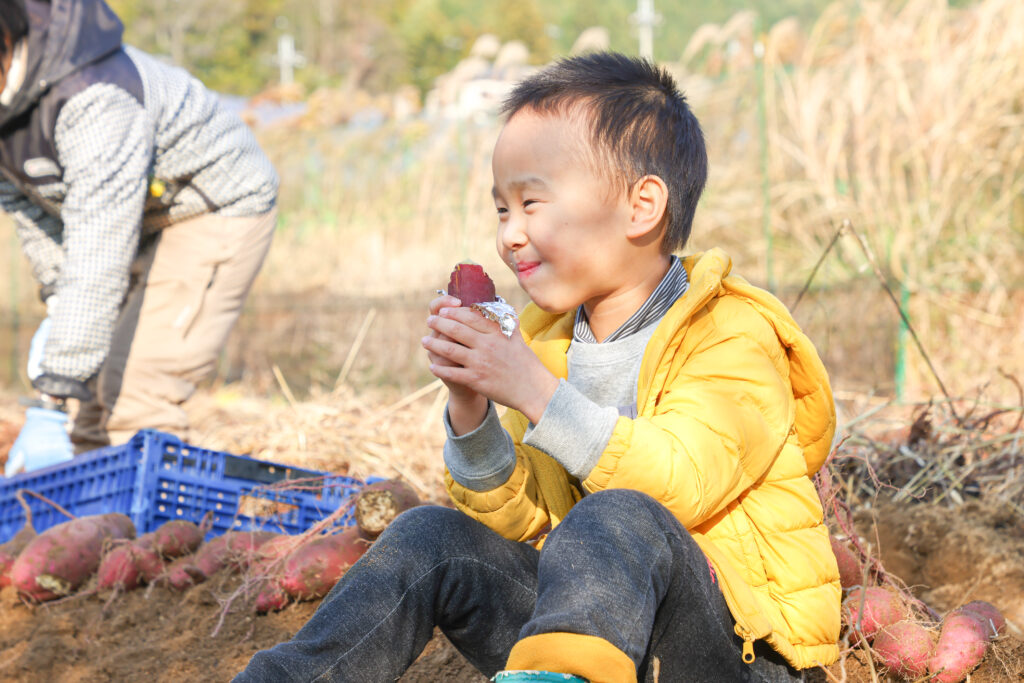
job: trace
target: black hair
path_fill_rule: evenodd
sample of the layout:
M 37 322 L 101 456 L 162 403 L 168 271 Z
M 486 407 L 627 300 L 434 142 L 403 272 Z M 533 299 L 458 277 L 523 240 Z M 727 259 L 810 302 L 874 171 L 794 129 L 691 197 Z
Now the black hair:
M 23 0 L 0 0 L 0 61 L 6 57 L 8 48 L 12 49 L 20 40 L 28 34 L 29 28 L 28 16 Z M 2 67 L 0 67 L 0 73 L 2 73 Z
M 599 52 L 560 60 L 521 81 L 504 101 L 501 112 L 510 118 L 525 108 L 544 114 L 580 113 L 591 127 L 591 145 L 599 158 L 611 163 L 614 181 L 627 191 L 640 179 L 648 175 L 658 176 L 666 183 L 669 193 L 662 249 L 666 254 L 682 249 L 688 240 L 697 203 L 706 183 L 708 165 L 704 138 L 699 123 L 670 74 L 647 60 L 608 52 Z

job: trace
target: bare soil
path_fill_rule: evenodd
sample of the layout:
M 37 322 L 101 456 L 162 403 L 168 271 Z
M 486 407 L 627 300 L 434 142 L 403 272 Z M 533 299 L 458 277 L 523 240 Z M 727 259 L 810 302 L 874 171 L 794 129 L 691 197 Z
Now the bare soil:
M 316 602 L 297 603 L 276 614 L 255 615 L 242 608 L 228 612 L 216 637 L 211 635 L 221 616 L 222 602 L 238 584 L 238 577 L 223 573 L 180 594 L 164 588 L 142 589 L 118 595 L 85 593 L 54 603 L 32 606 L 21 603 L 11 587 L 0 592 L 0 681 L 36 682 L 230 680 L 255 652 L 291 637 L 313 613 Z M 1024 680 L 1024 647 L 1020 627 L 1024 622 L 1024 523 L 1018 515 L 974 500 L 952 510 L 933 505 L 880 503 L 856 512 L 858 533 L 875 547 L 887 570 L 901 578 L 919 597 L 940 614 L 972 599 L 988 600 L 1000 608 L 1009 620 L 1008 633 L 1000 638 L 971 679 L 972 683 Z M 405 683 L 436 681 L 484 682 L 485 678 L 465 661 L 439 633 L 401 680 Z M 872 665 L 860 649 L 846 651 L 842 661 L 811 676 L 817 680 L 845 680 L 854 683 L 871 680 Z

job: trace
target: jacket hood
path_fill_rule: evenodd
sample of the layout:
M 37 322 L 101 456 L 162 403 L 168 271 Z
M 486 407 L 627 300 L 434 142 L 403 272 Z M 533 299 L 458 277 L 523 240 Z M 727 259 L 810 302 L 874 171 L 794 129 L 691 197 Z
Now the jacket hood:
M 122 43 L 123 24 L 103 0 L 24 0 L 29 17 L 28 51 L 25 78 L 20 90 L 16 93 L 9 107 L 0 107 L 0 128 L 32 108 L 53 85 L 81 68 L 118 50 Z

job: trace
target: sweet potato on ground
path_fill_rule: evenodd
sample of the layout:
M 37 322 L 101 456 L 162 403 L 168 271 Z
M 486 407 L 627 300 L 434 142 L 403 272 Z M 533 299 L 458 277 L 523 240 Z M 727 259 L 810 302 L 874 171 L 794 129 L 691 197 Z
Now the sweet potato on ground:
M 195 555 L 179 557 L 166 566 L 163 572 L 155 580 L 156 584 L 168 587 L 177 590 L 184 590 L 192 586 L 205 581 L 207 577 L 195 564 Z
M 0 545 L 0 588 L 11 585 L 11 576 L 10 571 L 14 563 L 18 556 L 22 551 L 37 535 L 33 527 L 27 524 L 14 536 L 8 541 Z
M 134 538 L 135 528 L 129 517 L 119 513 L 77 518 L 51 527 L 32 540 L 19 555 L 11 570 L 11 582 L 23 595 L 39 601 L 43 601 L 70 594 L 98 569 L 105 541 Z
M 152 537 L 145 535 L 133 541 L 115 546 L 103 556 L 97 572 L 97 587 L 101 589 L 110 589 L 131 590 L 144 583 L 149 583 L 158 577 L 163 571 L 163 561 L 153 544 Z
M 890 671 L 907 679 L 912 679 L 923 675 L 927 672 L 930 658 L 934 649 L 932 634 L 920 624 L 907 620 L 902 620 L 883 627 L 875 634 L 872 648 L 882 662 Z
M 959 683 L 982 661 L 988 646 L 988 639 L 981 623 L 971 615 L 960 612 L 953 612 L 943 619 L 939 638 L 929 664 L 929 671 L 933 676 L 932 680 L 938 683 Z
M 862 575 L 860 562 L 854 553 L 843 543 L 834 537 L 830 537 L 833 552 L 836 558 L 838 565 L 841 585 L 844 590 L 851 588 L 862 583 Z
M 254 604 L 254 608 L 256 612 L 263 613 L 280 610 L 289 604 L 291 600 L 290 596 L 286 593 L 277 580 L 265 579 L 260 582 Z
M 236 569 L 245 567 L 255 556 L 256 551 L 262 544 L 279 535 L 271 532 L 259 531 L 229 531 L 212 539 L 201 546 L 195 554 L 193 564 L 207 579 L 225 566 Z
M 978 600 L 967 603 L 956 610 L 976 618 L 982 625 L 988 638 L 992 639 L 998 636 L 1001 631 L 1005 628 L 1006 621 L 1000 610 L 990 603 Z
M 368 542 L 360 536 L 358 529 L 349 527 L 344 531 L 333 535 L 317 537 L 294 550 L 286 559 L 284 570 L 280 578 L 280 585 L 289 596 L 297 600 L 308 600 L 326 595 L 334 585 L 344 574 L 362 555 L 369 546 Z
M 169 559 L 179 557 L 193 552 L 202 544 L 203 534 L 198 525 L 190 521 L 184 520 L 171 520 L 164 523 L 160 527 L 145 536 L 152 536 L 152 544 L 155 550 L 162 556 Z
M 870 639 L 881 628 L 901 620 L 907 616 L 907 609 L 903 601 L 895 592 L 879 587 L 859 587 L 851 590 L 848 596 L 843 602 L 844 617 L 851 628 L 859 628 L 865 637 Z
M 366 538 L 375 539 L 395 517 L 406 510 L 421 504 L 419 497 L 409 484 L 399 479 L 390 479 L 368 485 L 360 492 L 356 500 L 354 514 L 359 528 Z

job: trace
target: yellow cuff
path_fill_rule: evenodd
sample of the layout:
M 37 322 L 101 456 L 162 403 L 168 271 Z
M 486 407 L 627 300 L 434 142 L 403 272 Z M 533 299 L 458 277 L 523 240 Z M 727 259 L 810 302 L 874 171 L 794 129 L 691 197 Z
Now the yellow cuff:
M 637 683 L 636 666 L 626 654 L 604 639 L 595 636 L 567 633 L 545 633 L 521 639 L 512 649 L 505 668 L 509 670 L 540 670 L 571 674 L 585 678 L 591 683 Z

